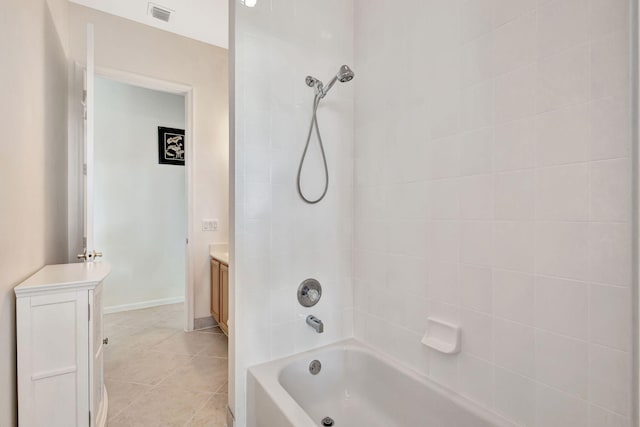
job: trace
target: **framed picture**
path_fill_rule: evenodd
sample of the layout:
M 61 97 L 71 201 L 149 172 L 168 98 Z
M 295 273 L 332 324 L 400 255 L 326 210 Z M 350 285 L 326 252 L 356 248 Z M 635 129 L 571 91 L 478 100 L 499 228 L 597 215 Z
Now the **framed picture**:
M 158 140 L 159 164 L 181 165 L 184 166 L 185 162 L 185 132 L 183 129 L 179 129 L 163 127 L 158 127 Z

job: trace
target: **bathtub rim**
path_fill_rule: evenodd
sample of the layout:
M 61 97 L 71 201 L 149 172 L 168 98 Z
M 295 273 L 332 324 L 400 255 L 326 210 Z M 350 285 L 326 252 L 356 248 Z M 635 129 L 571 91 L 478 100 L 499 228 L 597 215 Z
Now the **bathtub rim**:
M 353 351 L 365 353 L 412 379 L 417 381 L 424 386 L 450 400 L 476 416 L 493 424 L 497 427 L 517 427 L 517 425 L 497 413 L 474 402 L 458 393 L 451 390 L 439 384 L 420 373 L 408 367 L 402 362 L 354 338 L 349 338 L 334 343 L 249 367 L 248 374 L 259 384 L 268 396 L 292 425 L 297 426 L 307 426 L 314 427 L 318 425 L 280 383 L 280 376 L 284 368 L 293 362 L 302 359 L 313 358 L 320 353 L 332 350 Z

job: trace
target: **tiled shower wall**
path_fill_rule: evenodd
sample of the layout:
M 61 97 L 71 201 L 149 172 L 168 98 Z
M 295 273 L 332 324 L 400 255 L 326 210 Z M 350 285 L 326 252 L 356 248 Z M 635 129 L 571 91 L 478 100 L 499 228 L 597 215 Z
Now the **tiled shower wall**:
M 299 198 L 296 188 L 296 175 L 310 122 L 314 91 L 305 85 L 305 76 L 312 75 L 326 81 L 338 71 L 340 64 L 353 64 L 353 2 L 341 0 L 258 0 L 254 9 L 235 3 L 235 91 L 235 235 L 235 310 L 235 403 L 237 426 L 245 426 L 245 399 L 246 367 L 316 347 L 353 335 L 353 290 L 351 279 L 353 204 L 353 104 L 354 84 L 337 84 L 319 107 L 318 116 L 329 164 L 330 184 L 326 198 L 318 205 L 307 205 Z M 324 177 L 317 142 L 314 138 L 305 166 L 303 189 L 311 196 L 317 194 Z M 319 304 L 311 309 L 301 308 L 296 299 L 297 286 L 306 278 L 317 278 L 323 286 L 323 295 Z M 304 322 L 307 314 L 314 314 L 324 322 L 324 334 L 317 334 Z
M 628 117 L 629 7 L 628 0 L 402 0 L 356 0 L 355 15 L 356 90 L 355 103 L 355 336 L 444 385 L 526 427 L 629 426 L 631 386 L 630 146 Z M 419 344 L 429 315 L 462 325 L 462 353 L 446 357 Z

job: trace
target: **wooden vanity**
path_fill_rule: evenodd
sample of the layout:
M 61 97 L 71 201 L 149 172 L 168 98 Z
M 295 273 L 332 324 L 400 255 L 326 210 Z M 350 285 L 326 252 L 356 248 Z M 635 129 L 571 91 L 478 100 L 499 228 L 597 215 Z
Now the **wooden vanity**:
M 211 292 L 210 311 L 212 316 L 216 321 L 223 332 L 228 335 L 228 328 L 227 323 L 229 316 L 229 276 L 228 253 L 211 251 L 210 255 L 211 283 Z

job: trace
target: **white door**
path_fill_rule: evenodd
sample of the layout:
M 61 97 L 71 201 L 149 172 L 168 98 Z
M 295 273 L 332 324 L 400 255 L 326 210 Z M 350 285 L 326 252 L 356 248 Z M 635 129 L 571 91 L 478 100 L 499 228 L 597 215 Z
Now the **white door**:
M 85 104 L 83 150 L 84 154 L 83 176 L 84 224 L 84 232 L 83 241 L 84 247 L 83 254 L 79 254 L 78 257 L 86 262 L 92 262 L 98 257 L 102 256 L 101 252 L 96 251 L 94 237 L 94 150 L 95 94 L 94 84 L 95 80 L 94 49 L 94 31 L 93 24 L 87 24 L 86 44 L 87 54 L 85 75 L 84 78 L 84 96 Z

